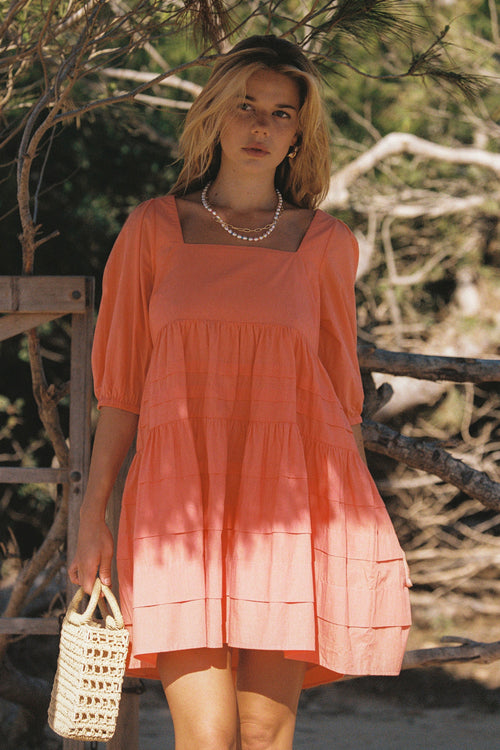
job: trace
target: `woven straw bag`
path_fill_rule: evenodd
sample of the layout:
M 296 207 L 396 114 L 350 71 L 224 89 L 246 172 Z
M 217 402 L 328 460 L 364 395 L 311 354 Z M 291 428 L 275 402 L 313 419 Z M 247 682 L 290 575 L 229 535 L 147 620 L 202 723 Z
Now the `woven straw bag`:
M 118 604 L 110 589 L 97 578 L 87 607 L 83 614 L 79 614 L 77 609 L 84 595 L 82 587 L 78 590 L 70 604 L 62 625 L 58 663 L 48 713 L 49 725 L 58 734 L 67 738 L 83 741 L 108 741 L 115 732 L 128 646 L 128 633 L 123 624 L 123 620 Z M 97 605 L 101 611 L 102 621 L 94 617 Z M 105 599 L 99 599 L 102 591 Z

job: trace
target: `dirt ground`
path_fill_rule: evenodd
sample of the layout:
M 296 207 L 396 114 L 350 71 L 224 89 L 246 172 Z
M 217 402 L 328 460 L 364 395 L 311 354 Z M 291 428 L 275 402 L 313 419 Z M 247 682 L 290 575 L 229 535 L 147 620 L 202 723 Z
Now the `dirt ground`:
M 500 750 L 500 661 L 487 665 L 462 664 L 438 668 L 422 668 L 404 671 L 398 678 L 367 678 L 345 681 L 305 691 L 300 701 L 294 750 Z M 461 623 L 433 613 L 420 617 L 410 633 L 409 649 L 437 646 L 441 635 L 462 636 L 485 642 L 500 641 L 500 617 L 464 619 Z M 160 683 L 145 681 L 146 690 L 140 699 L 140 737 L 138 750 L 174 750 L 173 727 Z M 60 750 L 63 742 L 47 728 L 43 743 L 35 750 Z
M 470 680 L 455 680 L 444 671 L 426 671 L 424 679 L 416 679 L 414 675 L 405 675 L 395 680 L 383 679 L 351 681 L 305 692 L 300 701 L 294 750 L 500 750 L 500 690 L 484 688 Z M 151 683 L 141 700 L 140 727 L 140 750 L 174 750 L 173 730 L 168 710 L 159 685 Z
M 500 661 L 489 665 L 465 665 L 408 670 L 396 678 L 367 678 L 345 681 L 304 692 L 300 702 L 294 750 L 500 750 Z M 173 729 L 167 706 L 159 683 L 150 682 L 141 700 L 139 750 L 174 750 Z M 500 623 L 476 618 L 473 622 L 443 623 L 428 627 L 413 627 L 408 648 L 437 646 L 436 631 L 443 635 L 460 635 L 484 641 L 500 640 Z

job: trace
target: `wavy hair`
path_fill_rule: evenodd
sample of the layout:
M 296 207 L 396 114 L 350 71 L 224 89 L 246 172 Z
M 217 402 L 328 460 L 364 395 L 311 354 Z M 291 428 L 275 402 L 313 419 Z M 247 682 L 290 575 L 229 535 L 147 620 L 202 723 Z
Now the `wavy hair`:
M 180 139 L 181 158 L 185 161 L 180 174 L 171 192 L 179 197 L 202 187 L 216 176 L 220 166 L 221 150 L 219 139 L 223 120 L 234 104 L 235 99 L 244 98 L 247 81 L 255 72 L 268 69 L 288 76 L 298 84 L 300 107 L 298 115 L 297 153 L 294 159 L 285 158 L 276 169 L 275 184 L 289 203 L 306 208 L 315 208 L 327 194 L 330 175 L 330 160 L 328 131 L 319 89 L 319 77 L 314 67 L 298 46 L 284 39 L 270 36 L 252 36 L 236 45 L 231 51 L 217 60 L 207 83 L 188 112 L 183 133 Z

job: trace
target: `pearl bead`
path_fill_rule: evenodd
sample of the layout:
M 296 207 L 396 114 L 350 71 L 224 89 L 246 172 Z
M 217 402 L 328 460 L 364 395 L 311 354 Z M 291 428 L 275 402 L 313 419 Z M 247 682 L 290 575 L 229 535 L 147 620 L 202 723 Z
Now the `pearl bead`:
M 283 204 L 283 199 L 280 191 L 276 189 L 278 200 L 277 206 L 273 218 L 273 220 L 264 233 L 257 237 L 246 237 L 238 232 L 221 217 L 217 213 L 210 205 L 208 201 L 208 192 L 211 182 L 209 182 L 203 189 L 201 196 L 201 201 L 203 206 L 215 219 L 227 233 L 234 237 L 243 241 L 252 242 L 257 242 L 266 238 L 274 231 L 281 213 Z

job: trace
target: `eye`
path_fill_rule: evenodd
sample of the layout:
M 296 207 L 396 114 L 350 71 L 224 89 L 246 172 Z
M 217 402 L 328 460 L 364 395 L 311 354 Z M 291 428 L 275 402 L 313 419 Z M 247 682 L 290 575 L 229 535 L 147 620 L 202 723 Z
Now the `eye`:
M 238 109 L 239 109 L 243 111 L 251 111 L 252 107 L 251 106 L 248 102 L 244 101 L 238 104 Z
M 273 114 L 279 118 L 282 119 L 290 119 L 290 117 L 289 113 L 283 110 L 276 110 Z

